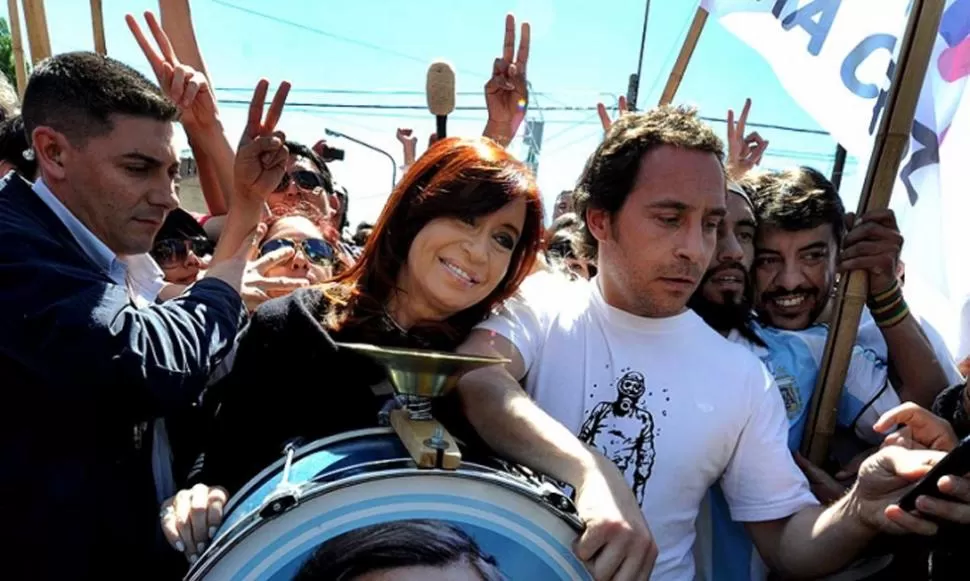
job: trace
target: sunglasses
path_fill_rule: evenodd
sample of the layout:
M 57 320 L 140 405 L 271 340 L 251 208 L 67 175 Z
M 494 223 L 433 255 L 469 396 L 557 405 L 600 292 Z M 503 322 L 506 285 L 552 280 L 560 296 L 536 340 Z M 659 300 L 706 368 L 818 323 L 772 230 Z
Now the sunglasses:
M 299 170 L 291 172 L 285 173 L 273 193 L 279 193 L 285 191 L 291 183 L 295 183 L 298 189 L 312 192 L 318 188 L 325 188 L 325 182 L 322 175 L 315 172 L 304 170 Z
M 182 264 L 188 257 L 189 250 L 199 258 L 213 253 L 213 244 L 207 239 L 198 237 L 187 239 L 166 239 L 155 244 L 150 253 L 153 259 L 163 268 L 170 268 Z
M 333 262 L 335 258 L 335 250 L 328 242 L 322 239 L 309 238 L 299 241 L 295 241 L 287 239 L 277 239 L 271 240 L 263 244 L 260 248 L 259 255 L 260 257 L 282 248 L 287 248 L 300 249 L 311 263 L 322 265 L 328 263 Z

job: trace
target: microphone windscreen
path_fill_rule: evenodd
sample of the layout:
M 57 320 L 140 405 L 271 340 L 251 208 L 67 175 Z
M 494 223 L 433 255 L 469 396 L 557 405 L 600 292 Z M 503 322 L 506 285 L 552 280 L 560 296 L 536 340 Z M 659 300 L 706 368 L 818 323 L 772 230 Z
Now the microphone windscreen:
M 426 87 L 428 107 L 430 112 L 437 116 L 447 116 L 455 110 L 455 71 L 449 63 L 442 61 L 438 61 L 431 64 L 428 70 Z

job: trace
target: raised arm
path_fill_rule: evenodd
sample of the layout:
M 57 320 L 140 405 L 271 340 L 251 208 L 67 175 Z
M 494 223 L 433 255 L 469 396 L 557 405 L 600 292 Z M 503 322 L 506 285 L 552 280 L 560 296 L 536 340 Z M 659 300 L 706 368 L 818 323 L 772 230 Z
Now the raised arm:
M 180 84 L 177 78 L 171 84 L 165 76 L 165 63 L 175 70 L 188 68 L 205 80 L 204 91 L 200 91 L 198 108 L 176 100 L 183 107 L 182 122 L 199 171 L 199 178 L 210 215 L 224 215 L 228 210 L 233 192 L 232 179 L 232 166 L 234 153 L 223 129 L 211 81 L 196 40 L 188 0 L 161 0 L 160 4 L 161 18 L 165 29 L 150 12 L 146 12 L 145 17 L 151 32 L 162 54 L 154 49 L 142 33 L 133 17 L 127 17 L 129 27 L 152 66 L 162 88 L 174 99 L 173 91 L 179 91 Z
M 522 23 L 520 41 L 517 52 L 515 48 L 515 17 L 510 14 L 506 16 L 504 45 L 502 56 L 494 60 L 492 76 L 485 86 L 485 96 L 488 113 L 488 120 L 483 135 L 492 139 L 504 147 L 508 146 L 514 138 L 525 117 L 528 104 L 528 84 L 526 78 L 526 71 L 530 49 L 531 30 L 529 23 Z
M 904 401 L 910 401 L 929 409 L 935 398 L 948 384 L 947 376 L 919 322 L 910 312 L 903 298 L 902 288 L 896 276 L 896 268 L 903 241 L 891 209 L 869 213 L 857 218 L 850 218 L 851 226 L 844 239 L 839 268 L 844 272 L 857 269 L 866 270 L 869 275 L 869 308 L 887 344 L 890 365 L 898 380 L 899 398 Z

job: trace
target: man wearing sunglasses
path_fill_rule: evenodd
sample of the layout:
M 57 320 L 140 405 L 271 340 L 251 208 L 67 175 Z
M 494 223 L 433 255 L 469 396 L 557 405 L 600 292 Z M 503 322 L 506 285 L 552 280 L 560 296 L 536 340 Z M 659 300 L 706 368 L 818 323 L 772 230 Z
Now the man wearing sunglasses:
M 340 199 L 334 192 L 334 186 L 332 176 L 325 162 L 312 150 L 303 144 L 287 140 L 286 145 L 289 151 L 289 156 L 286 172 L 274 192 L 270 194 L 267 203 L 269 207 L 286 206 L 295 207 L 304 201 L 319 210 L 329 221 L 339 214 Z M 210 239 L 218 241 L 226 216 L 214 216 L 204 222 L 204 228 Z

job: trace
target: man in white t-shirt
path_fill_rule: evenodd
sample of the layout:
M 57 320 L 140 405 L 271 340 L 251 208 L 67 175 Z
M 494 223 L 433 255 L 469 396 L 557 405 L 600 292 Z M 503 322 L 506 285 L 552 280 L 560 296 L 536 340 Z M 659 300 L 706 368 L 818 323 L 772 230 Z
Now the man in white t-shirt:
M 889 448 L 870 460 L 853 491 L 829 509 L 820 509 L 787 448 L 788 425 L 781 396 L 765 366 L 745 348 L 725 340 L 685 306 L 709 264 L 716 243 L 718 226 L 726 211 L 721 141 L 691 111 L 667 107 L 623 117 L 613 126 L 587 166 L 575 195 L 580 216 L 585 217 L 587 241 L 598 254 L 599 275 L 590 283 L 566 281 L 550 273 L 539 273 L 524 283 L 517 298 L 479 327 L 461 348 L 462 352 L 509 357 L 511 363 L 470 372 L 458 386 L 465 407 L 484 407 L 492 418 L 525 450 L 541 458 L 571 441 L 561 428 L 583 436 L 588 445 L 618 465 L 635 491 L 660 551 L 651 579 L 691 579 L 694 573 L 692 550 L 699 507 L 711 484 L 720 481 L 735 520 L 746 522 L 759 551 L 776 571 L 801 576 L 820 576 L 846 565 L 879 530 L 909 529 L 931 534 L 933 526 L 900 510 L 885 510 L 912 476 L 896 477 L 904 450 Z M 641 579 L 620 545 L 606 546 L 584 533 L 578 551 L 598 579 Z M 551 417 L 538 416 L 522 396 L 519 381 L 524 381 L 527 394 Z M 595 503 L 579 484 L 578 504 Z

